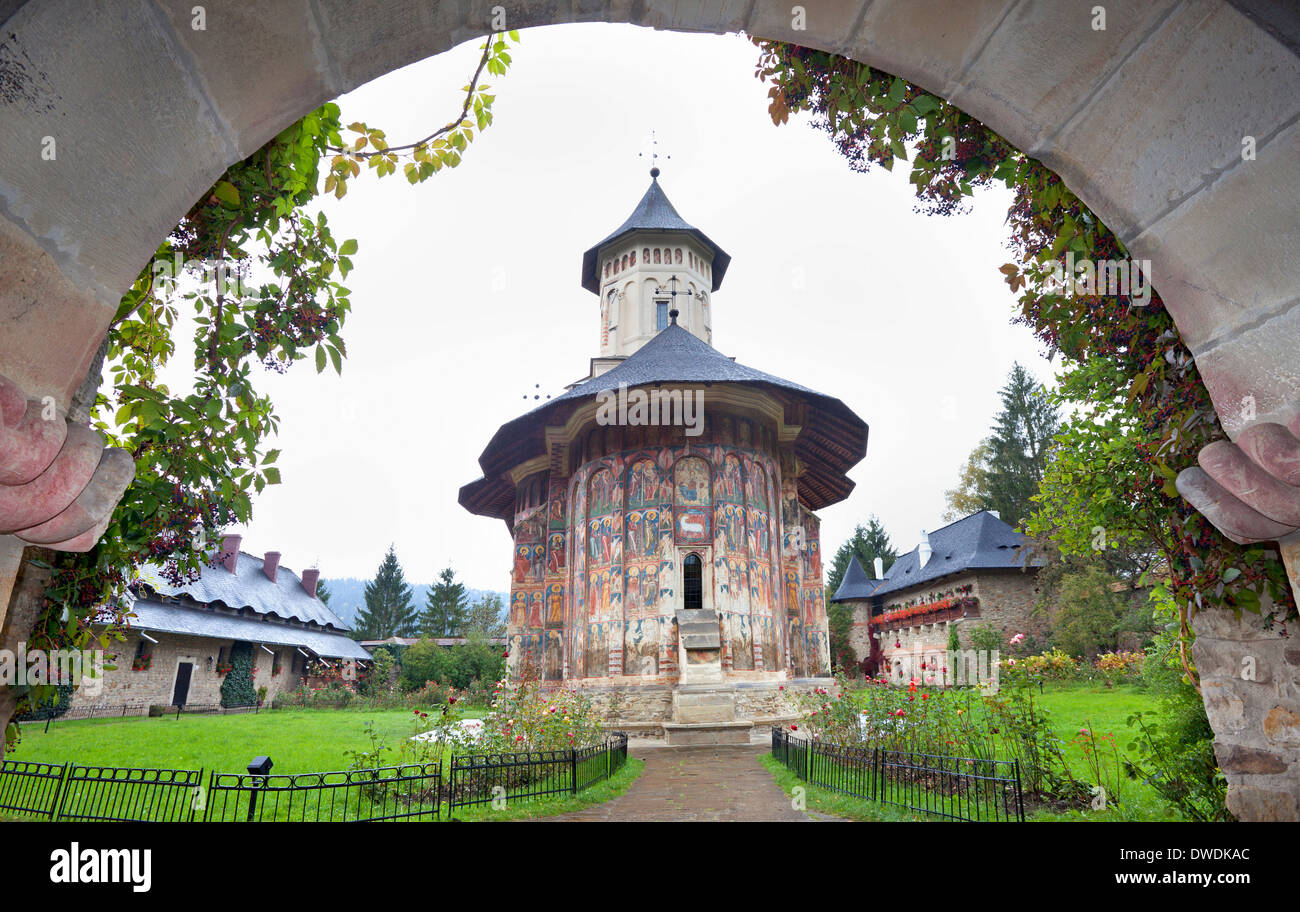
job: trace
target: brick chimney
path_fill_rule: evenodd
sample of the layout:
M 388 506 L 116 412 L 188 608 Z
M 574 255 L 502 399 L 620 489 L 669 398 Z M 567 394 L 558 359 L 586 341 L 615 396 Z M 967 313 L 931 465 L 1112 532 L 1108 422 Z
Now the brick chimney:
M 276 582 L 278 566 L 280 561 L 281 553 L 275 551 L 265 552 L 264 561 L 263 572 L 272 583 Z
M 316 592 L 320 574 L 320 570 L 316 568 L 311 568 L 303 571 L 301 575 L 302 586 L 310 597 L 316 598 Z
M 222 539 L 221 551 L 223 555 L 222 564 L 229 572 L 234 573 L 236 572 L 240 546 L 242 542 L 242 536 L 238 535 L 227 535 Z

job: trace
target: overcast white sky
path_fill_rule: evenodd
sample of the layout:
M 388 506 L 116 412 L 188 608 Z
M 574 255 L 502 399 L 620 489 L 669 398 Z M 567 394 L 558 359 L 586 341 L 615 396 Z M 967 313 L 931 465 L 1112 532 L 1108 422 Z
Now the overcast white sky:
M 996 268 L 1011 258 L 1004 245 L 1007 194 L 984 192 L 971 214 L 944 219 L 916 214 L 906 171 L 854 174 L 824 135 L 803 122 L 775 128 L 766 114 L 766 89 L 753 75 L 758 50 L 744 38 L 661 33 L 623 25 L 575 25 L 525 31 L 509 75 L 496 83 L 496 122 L 472 147 L 460 167 L 413 188 L 399 176 L 355 181 L 345 200 L 325 203 L 336 236 L 358 238 L 344 375 L 316 374 L 310 358 L 283 376 L 263 376 L 279 412 L 282 483 L 257 498 L 244 550 L 281 550 L 284 564 L 296 570 L 318 563 L 324 577 L 371 576 L 391 541 L 411 582 L 428 582 L 447 564 L 471 587 L 507 590 L 511 544 L 504 523 L 468 514 L 456 503 L 459 486 L 480 476 L 477 458 L 498 426 L 535 405 L 532 394 L 556 393 L 584 374 L 598 343 L 598 300 L 579 286 L 581 254 L 625 219 L 648 185 L 647 136 L 655 129 L 667 154 L 660 183 L 680 213 L 734 257 L 714 304 L 714 346 L 741 362 L 841 398 L 870 425 L 867 458 L 850 474 L 857 486 L 850 499 L 822 512 L 823 553 L 829 554 L 874 511 L 902 551 L 915 546 L 920 530 L 942 526 L 943 498 L 972 447 L 987 433 L 1008 368 L 1017 359 L 1050 384 L 1053 370 L 1027 328 L 1010 324 L 1015 302 Z M 386 130 L 391 142 L 410 141 L 449 119 L 478 57 L 476 42 L 390 74 L 342 98 L 344 122 L 359 118 Z

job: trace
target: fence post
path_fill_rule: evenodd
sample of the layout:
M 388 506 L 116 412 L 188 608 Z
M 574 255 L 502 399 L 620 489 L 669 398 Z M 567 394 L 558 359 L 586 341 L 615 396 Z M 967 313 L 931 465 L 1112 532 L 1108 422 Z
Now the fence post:
M 50 819 L 54 820 L 60 804 L 60 800 L 69 764 L 65 762 L 61 767 L 48 814 Z
M 877 746 L 872 748 L 872 755 L 870 781 L 870 792 L 871 800 L 875 801 L 880 800 L 880 795 L 884 793 L 879 787 L 879 783 L 878 778 L 880 774 L 880 748 Z
M 1018 822 L 1025 822 L 1021 775 L 1019 758 L 1014 758 L 1015 782 L 1015 795 L 1016 801 Z
M 568 752 L 570 761 L 571 783 L 571 794 L 576 796 L 578 788 L 576 749 L 570 748 Z

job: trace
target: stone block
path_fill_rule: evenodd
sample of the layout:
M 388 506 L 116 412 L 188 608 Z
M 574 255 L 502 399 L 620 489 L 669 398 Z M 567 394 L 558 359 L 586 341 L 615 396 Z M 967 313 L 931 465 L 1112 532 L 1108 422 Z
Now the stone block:
M 1093 30 L 1091 4 L 1065 11 L 1055 4 L 1022 4 L 1015 6 L 999 25 L 950 98 L 967 113 L 987 123 L 996 123 L 999 134 L 1031 154 L 1063 128 L 1081 105 L 1165 16 L 1177 5 L 1175 0 L 1152 0 L 1139 4 L 1106 4 L 1106 30 Z
M 276 135 L 288 120 L 315 108 L 344 91 L 332 72 L 320 32 L 308 2 L 285 2 L 272 4 L 208 6 L 203 29 L 195 29 L 192 0 L 161 0 L 160 5 L 180 46 L 191 59 L 207 92 L 222 119 L 236 136 L 240 157 L 246 157 Z M 257 79 L 249 79 L 249 73 L 258 73 Z
M 749 744 L 754 723 L 747 721 L 717 723 L 681 723 L 665 722 L 663 726 L 667 744 L 671 746 L 705 746 Z
M 949 97 L 958 86 L 965 66 L 984 45 L 1014 4 L 1006 0 L 970 0 L 960 3 L 951 3 L 944 0 L 879 0 L 868 7 L 862 26 L 846 51 L 848 55 L 906 79 L 942 97 Z
M 772 3 L 756 4 L 745 32 L 752 35 L 792 42 L 804 46 L 835 50 L 850 45 L 855 35 L 858 20 L 867 4 L 860 0 L 827 0 L 814 4 L 803 4 L 805 12 L 801 30 L 796 30 L 791 8 L 796 4 Z
M 6 25 L 9 51 L 29 61 L 32 96 L 28 103 L 4 106 L 5 129 L 0 132 L 0 156 L 5 172 L 0 191 L 0 208 L 33 235 L 72 281 L 114 304 L 183 214 L 239 154 L 236 145 L 167 29 L 160 27 L 158 8 L 144 0 L 99 4 L 52 0 L 23 7 Z M 50 323 L 43 332 L 65 337 L 65 327 Z M 75 339 L 77 347 L 95 349 L 100 340 Z M 47 161 L 47 136 L 54 140 L 55 158 Z M 135 116 L 123 115 L 126 103 Z
M 736 32 L 746 28 L 749 0 L 645 0 L 639 24 L 662 30 L 705 32 L 719 34 L 726 32 Z
M 1300 113 L 1300 96 L 1293 90 L 1300 78 L 1300 59 L 1230 5 L 1207 3 L 1180 4 L 1135 50 L 1058 136 L 1053 154 L 1042 157 L 1082 199 L 1121 199 L 1126 213 L 1101 211 L 1109 226 L 1127 240 L 1234 163 L 1241 163 L 1242 137 L 1268 135 Z M 1159 272 L 1156 287 L 1163 289 Z
M 1278 753 L 1261 748 L 1255 748 L 1226 744 L 1216 741 L 1214 747 L 1216 756 L 1223 771 L 1230 774 L 1276 774 L 1286 772 L 1289 767 L 1284 757 Z
M 1196 355 L 1242 328 L 1254 325 L 1290 306 L 1296 299 L 1299 270 L 1293 253 L 1300 245 L 1300 226 L 1294 216 L 1300 205 L 1300 165 L 1300 123 L 1293 123 L 1273 137 L 1255 136 L 1258 146 L 1255 160 L 1241 160 L 1240 134 L 1235 135 L 1235 155 L 1228 170 L 1128 243 L 1132 254 L 1155 263 L 1153 282 L 1178 325 L 1184 341 Z M 1228 402 L 1231 412 L 1241 411 L 1239 401 Z
M 1257 421 L 1278 421 L 1285 424 L 1294 414 L 1300 398 L 1300 365 L 1294 355 L 1300 347 L 1300 305 L 1294 305 L 1283 311 L 1241 331 L 1230 339 L 1195 354 L 1196 363 L 1225 430 L 1233 438 L 1244 428 L 1252 410 Z
M 736 700 L 734 691 L 722 691 L 684 692 L 680 690 L 674 694 L 673 721 L 680 723 L 707 723 L 736 721 Z
M 1254 822 L 1283 821 L 1294 821 L 1300 817 L 1300 801 L 1293 792 L 1261 788 L 1256 786 L 1233 783 L 1229 785 L 1226 798 L 1227 809 L 1240 820 Z
M 401 67 L 441 52 L 483 34 L 487 29 L 468 26 L 460 3 L 429 3 L 424 0 L 321 0 L 318 4 L 321 34 L 341 83 L 341 90 L 347 91 Z

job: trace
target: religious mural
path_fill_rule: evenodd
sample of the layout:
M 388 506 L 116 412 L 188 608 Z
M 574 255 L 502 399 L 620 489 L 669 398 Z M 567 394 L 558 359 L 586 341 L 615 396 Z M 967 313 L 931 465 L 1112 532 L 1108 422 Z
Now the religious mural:
M 620 676 L 676 677 L 678 666 L 676 611 L 680 606 L 678 548 L 700 552 L 710 568 L 706 605 L 719 612 L 724 634 L 723 667 L 738 672 L 786 669 L 798 677 L 817 673 L 828 655 L 820 574 L 822 569 L 816 518 L 799 504 L 793 478 L 778 487 L 771 432 L 744 420 L 725 417 L 688 445 L 670 428 L 597 428 L 589 437 L 579 465 L 569 479 L 545 481 L 546 503 L 521 504 L 516 524 L 509 619 L 512 671 L 524 660 L 536 666 L 545 680 Z

